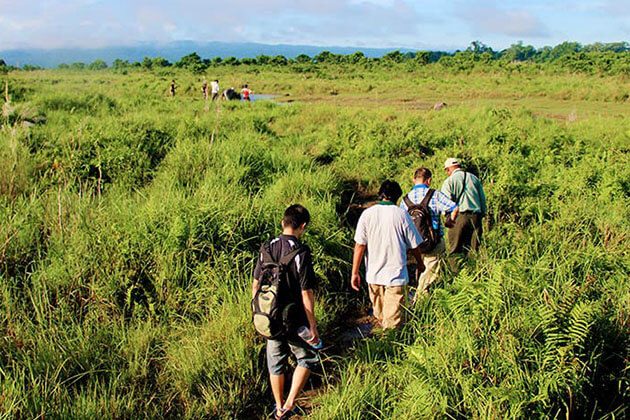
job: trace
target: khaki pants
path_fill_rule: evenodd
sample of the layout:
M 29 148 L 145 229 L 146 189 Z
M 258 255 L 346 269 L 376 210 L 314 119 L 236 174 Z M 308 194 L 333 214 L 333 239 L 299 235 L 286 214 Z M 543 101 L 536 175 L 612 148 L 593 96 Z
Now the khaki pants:
M 372 303 L 374 316 L 378 319 L 384 329 L 395 328 L 399 327 L 403 322 L 403 313 L 402 308 L 406 301 L 406 286 L 386 286 L 369 284 L 369 296 Z
M 425 267 L 424 271 L 420 275 L 418 281 L 418 293 L 427 293 L 430 286 L 438 276 L 444 253 L 445 253 L 445 241 L 442 237 L 440 241 L 430 253 L 423 254 L 423 263 Z

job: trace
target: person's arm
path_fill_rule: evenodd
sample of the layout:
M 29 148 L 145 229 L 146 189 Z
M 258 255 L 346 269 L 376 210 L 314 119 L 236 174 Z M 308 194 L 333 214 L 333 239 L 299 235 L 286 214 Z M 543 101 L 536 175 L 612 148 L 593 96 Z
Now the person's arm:
M 454 222 L 459 212 L 459 208 L 457 204 L 450 199 L 441 191 L 436 191 L 435 194 L 436 199 L 435 202 L 437 212 L 445 213 L 445 221 L 448 227 L 449 222 Z
M 254 299 L 256 293 L 260 287 L 260 282 L 259 280 L 254 278 L 253 280 L 252 287 L 252 299 Z
M 416 260 L 418 266 L 418 270 L 422 273 L 425 269 L 425 267 L 423 261 L 423 257 L 421 252 L 418 247 L 411 249 L 411 251 Z
M 315 299 L 313 289 L 303 290 L 301 291 L 302 300 L 306 315 L 309 325 L 311 333 L 313 336 L 312 342 L 316 343 L 319 338 L 316 321 L 314 313 Z
M 369 209 L 362 213 L 357 224 L 357 227 L 354 238 L 355 244 L 353 254 L 353 259 L 351 279 L 351 287 L 356 291 L 360 291 L 361 278 L 359 272 L 362 260 L 367 249 L 368 239 L 367 229 L 368 219 Z
M 457 216 L 459 213 L 459 207 L 456 207 L 450 214 L 450 219 L 454 222 L 457 217 Z
M 405 214 L 405 219 L 404 226 L 407 249 L 411 250 L 412 253 L 415 258 L 418 265 L 418 270 L 424 271 L 423 257 L 419 249 L 419 247 L 425 240 L 418 231 L 409 214 Z
M 261 245 L 261 251 L 259 251 L 258 258 L 257 258 L 253 273 L 252 292 L 252 299 L 254 298 L 256 293 L 259 289 L 260 287 L 260 279 L 262 272 L 262 251 L 263 247 Z
M 356 291 L 360 290 L 361 279 L 359 271 L 363 257 L 367 248 L 367 245 L 355 243 L 353 255 L 353 259 L 351 281 L 351 287 Z
M 487 213 L 487 209 L 485 191 L 484 193 L 483 187 L 480 181 L 479 182 L 478 187 L 480 199 L 480 201 L 482 216 L 485 216 Z
M 455 197 L 452 196 L 452 178 L 450 175 L 443 183 L 441 189 L 441 191 L 445 196 L 451 200 L 455 200 Z

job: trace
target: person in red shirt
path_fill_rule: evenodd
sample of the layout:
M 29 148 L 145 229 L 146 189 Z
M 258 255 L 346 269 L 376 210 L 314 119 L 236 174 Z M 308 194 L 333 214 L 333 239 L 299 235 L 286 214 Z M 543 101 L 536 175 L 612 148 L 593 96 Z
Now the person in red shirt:
M 242 100 L 247 101 L 251 101 L 250 96 L 252 92 L 248 87 L 247 83 L 242 86 L 241 95 Z

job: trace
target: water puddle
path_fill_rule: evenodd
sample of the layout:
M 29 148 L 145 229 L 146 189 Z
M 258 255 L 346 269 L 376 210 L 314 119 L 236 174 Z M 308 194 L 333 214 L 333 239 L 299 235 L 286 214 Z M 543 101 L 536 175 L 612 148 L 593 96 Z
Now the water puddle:
M 272 100 L 275 98 L 279 97 L 279 95 L 273 94 L 251 94 L 250 97 L 252 101 L 259 101 L 268 100 Z
M 252 102 L 261 101 L 270 101 L 276 105 L 281 106 L 287 106 L 293 103 L 293 99 L 278 101 L 278 99 L 288 96 L 286 95 L 274 94 L 264 94 L 251 94 L 250 97 Z

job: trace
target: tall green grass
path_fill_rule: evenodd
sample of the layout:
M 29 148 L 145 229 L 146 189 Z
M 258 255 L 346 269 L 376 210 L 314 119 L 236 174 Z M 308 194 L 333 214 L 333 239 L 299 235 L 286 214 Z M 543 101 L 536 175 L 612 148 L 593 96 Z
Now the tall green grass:
M 32 128 L 21 127 L 18 119 L 4 119 L 0 137 L 0 191 L 0 295 L 4 309 L 0 315 L 0 411 L 6 417 L 122 417 L 249 418 L 261 416 L 271 404 L 261 343 L 251 327 L 248 302 L 253 260 L 260 243 L 278 233 L 284 207 L 297 201 L 309 207 L 314 220 L 306 234 L 321 282 L 317 313 L 325 337 L 347 313 L 350 296 L 347 286 L 352 229 L 345 216 L 349 198 L 359 201 L 373 193 L 384 178 L 395 178 L 408 189 L 415 166 L 434 168 L 436 186 L 445 178 L 439 168 L 446 157 L 458 155 L 484 180 L 490 209 L 484 248 L 457 277 L 445 272 L 440 287 L 413 310 L 412 320 L 400 335 L 361 342 L 334 363 L 312 414 L 315 418 L 470 417 L 624 416 L 628 395 L 627 363 L 629 304 L 628 216 L 630 127 L 627 118 L 597 108 L 612 95 L 620 79 L 549 75 L 534 76 L 402 74 L 400 79 L 383 71 L 362 70 L 330 78 L 281 73 L 219 74 L 225 86 L 245 78 L 258 90 L 304 98 L 290 106 L 268 103 L 204 105 L 197 96 L 197 77 L 178 72 L 181 96 L 166 98 L 167 77 L 145 73 L 122 75 L 54 71 L 8 74 L 15 104 L 33 109 L 43 118 Z M 423 91 L 460 99 L 441 113 L 405 107 L 405 92 L 397 89 L 413 82 Z M 555 96 L 562 92 L 589 116 L 572 122 L 545 117 L 566 112 Z M 548 108 L 540 112 L 538 96 Z M 340 95 L 328 97 L 334 87 Z

